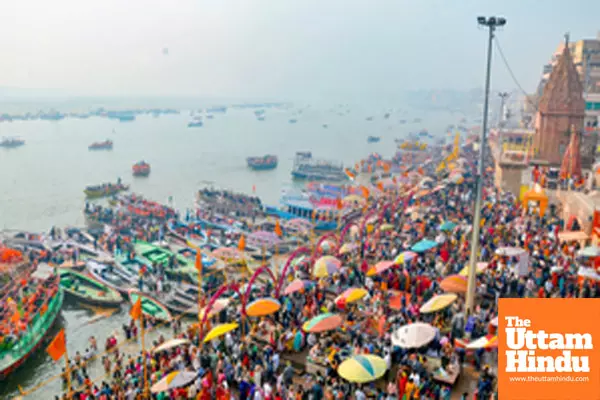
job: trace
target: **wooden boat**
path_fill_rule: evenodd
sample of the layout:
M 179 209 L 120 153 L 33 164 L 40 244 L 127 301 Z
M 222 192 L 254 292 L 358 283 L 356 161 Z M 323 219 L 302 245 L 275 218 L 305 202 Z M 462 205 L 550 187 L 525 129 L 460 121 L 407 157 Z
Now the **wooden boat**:
M 58 319 L 62 307 L 64 296 L 63 292 L 59 287 L 59 277 L 53 274 L 53 270 L 47 266 L 38 266 L 36 270 L 29 278 L 47 282 L 54 285 L 58 289 L 55 294 L 51 297 L 47 303 L 47 310 L 43 313 L 36 311 L 28 328 L 22 333 L 17 342 L 13 343 L 4 342 L 0 343 L 0 380 L 3 380 L 10 376 L 21 366 L 25 363 L 27 359 L 35 353 L 52 333 L 52 328 Z M 7 314 L 5 318 L 11 318 Z
M 179 314 L 183 314 L 189 316 L 196 317 L 198 314 L 198 308 L 197 301 L 191 301 L 184 297 L 178 296 L 178 293 L 170 293 L 162 298 L 162 302 L 172 313 Z
M 140 273 L 140 270 L 145 267 L 148 271 L 152 272 L 153 270 L 152 265 L 148 261 L 143 259 L 139 257 L 130 258 L 125 255 L 116 256 L 115 260 L 116 264 L 123 269 L 137 277 Z
M 130 289 L 128 292 L 129 298 L 132 305 L 136 303 L 139 297 L 141 298 L 142 310 L 143 316 L 148 316 L 161 321 L 169 321 L 173 318 L 168 308 L 163 304 L 157 300 L 140 292 L 133 289 Z
M 133 273 L 122 268 L 118 265 L 105 264 L 91 260 L 87 262 L 87 269 L 90 275 L 97 280 L 118 291 L 122 294 L 127 294 L 128 290 L 136 286 L 137 282 L 137 277 Z
M 248 167 L 254 170 L 268 170 L 275 169 L 278 164 L 278 157 L 274 155 L 267 155 L 260 157 L 247 157 L 247 163 Z
M 85 268 L 87 262 L 83 261 L 77 261 L 67 260 L 59 265 L 59 268 L 64 269 L 68 269 L 72 270 L 81 271 Z
M 132 168 L 133 176 L 138 177 L 145 177 L 149 176 L 151 169 L 150 164 L 149 164 L 144 161 L 141 161 L 135 164 L 134 164 Z
M 113 143 L 112 141 L 107 139 L 103 142 L 97 142 L 93 143 L 87 147 L 90 150 L 112 150 L 113 148 Z
M 118 291 L 99 281 L 89 276 L 71 270 L 63 269 L 59 269 L 60 281 L 61 286 L 67 295 L 71 296 L 79 301 L 97 306 L 108 307 L 114 307 L 118 306 L 124 300 Z
M 87 186 L 84 192 L 88 198 L 99 198 L 111 196 L 116 194 L 120 192 L 129 190 L 129 185 L 126 185 L 118 183 L 115 184 L 111 183 L 104 183 L 104 184 L 93 186 Z
M 25 141 L 21 139 L 15 138 L 5 138 L 0 141 L 0 147 L 9 148 L 15 148 L 23 146 L 25 143 Z

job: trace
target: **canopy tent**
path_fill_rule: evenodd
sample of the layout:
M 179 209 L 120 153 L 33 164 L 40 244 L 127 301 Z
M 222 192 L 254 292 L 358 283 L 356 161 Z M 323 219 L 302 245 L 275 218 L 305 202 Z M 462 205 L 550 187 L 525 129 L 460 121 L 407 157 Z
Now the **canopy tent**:
M 548 198 L 541 188 L 533 188 L 526 192 L 523 196 L 523 201 L 526 211 L 528 208 L 530 202 L 536 202 L 539 204 L 539 208 L 540 216 L 544 216 L 548 203 Z
M 575 241 L 585 241 L 589 239 L 589 235 L 587 234 L 583 231 L 561 231 L 563 232 L 559 232 L 558 237 L 561 242 L 566 241 L 566 242 Z

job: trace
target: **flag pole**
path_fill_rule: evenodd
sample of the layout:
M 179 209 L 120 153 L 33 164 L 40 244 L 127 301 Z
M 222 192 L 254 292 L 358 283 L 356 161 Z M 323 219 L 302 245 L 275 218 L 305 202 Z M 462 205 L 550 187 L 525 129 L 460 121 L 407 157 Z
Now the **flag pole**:
M 71 399 L 71 394 L 72 390 L 71 385 L 71 372 L 69 359 L 68 352 L 66 346 L 66 342 L 65 344 L 65 352 L 64 356 L 65 360 L 65 369 L 67 385 L 67 399 Z
M 149 384 L 147 374 L 147 365 L 145 345 L 145 329 L 144 316 L 143 311 L 140 312 L 141 338 L 142 355 L 143 369 L 143 380 L 144 384 L 143 391 L 143 398 L 148 399 L 150 394 L 149 388 Z

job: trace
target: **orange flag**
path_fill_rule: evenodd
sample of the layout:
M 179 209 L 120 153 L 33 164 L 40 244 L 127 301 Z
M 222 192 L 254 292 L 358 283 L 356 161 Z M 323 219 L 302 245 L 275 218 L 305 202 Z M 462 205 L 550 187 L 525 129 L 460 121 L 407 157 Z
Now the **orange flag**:
M 200 273 L 202 273 L 203 266 L 202 261 L 202 255 L 200 251 L 196 249 L 195 266 L 196 270 Z
M 347 168 L 345 169 L 345 173 L 350 180 L 354 180 L 355 178 L 355 174 Z
M 312 212 L 312 219 L 315 220 L 317 219 L 317 212 L 318 211 L 314 210 Z
M 378 182 L 377 185 L 378 189 L 382 191 L 384 191 L 384 187 L 382 182 Z
M 136 320 L 140 319 L 142 312 L 142 308 L 141 297 L 138 297 L 138 299 L 134 305 L 132 307 L 130 311 L 130 315 L 132 319 Z
M 422 175 L 424 174 L 424 170 L 420 167 L 418 169 L 418 173 Z
M 343 203 L 341 199 L 339 198 L 337 198 L 336 202 L 336 206 L 337 210 L 342 210 L 343 208 Z
M 385 163 L 383 166 L 383 168 L 384 172 L 388 173 L 390 171 L 390 167 L 391 168 L 389 163 Z
M 20 321 L 21 317 L 19 312 L 18 310 L 14 312 L 10 320 L 13 324 L 17 324 Z
M 244 251 L 246 246 L 244 234 L 243 236 L 242 234 L 238 243 L 238 248 L 240 251 Z
M 279 220 L 276 220 L 274 231 L 277 236 L 282 237 L 283 235 L 283 233 Z
M 65 332 L 62 328 L 61 330 L 47 347 L 47 351 L 54 361 L 58 361 L 66 352 L 66 343 Z
M 363 195 L 363 197 L 368 198 L 370 193 L 369 192 L 368 188 L 364 187 L 366 186 L 361 186 L 361 190 Z

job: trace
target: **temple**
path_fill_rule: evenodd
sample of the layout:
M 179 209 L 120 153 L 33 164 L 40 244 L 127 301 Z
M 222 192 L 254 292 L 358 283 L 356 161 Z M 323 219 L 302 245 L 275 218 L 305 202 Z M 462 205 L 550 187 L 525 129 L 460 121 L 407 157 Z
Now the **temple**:
M 570 141 L 571 131 L 573 129 L 580 133 L 583 129 L 585 112 L 585 102 L 583 96 L 583 87 L 571 55 L 568 44 L 568 36 L 566 36 L 565 46 L 555 68 L 553 69 L 539 102 L 535 128 L 533 162 L 537 164 L 556 166 L 560 166 Z M 588 164 L 594 161 L 581 159 L 583 163 Z

